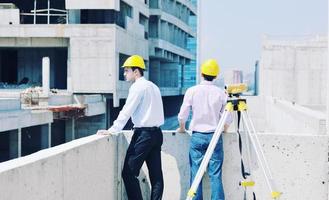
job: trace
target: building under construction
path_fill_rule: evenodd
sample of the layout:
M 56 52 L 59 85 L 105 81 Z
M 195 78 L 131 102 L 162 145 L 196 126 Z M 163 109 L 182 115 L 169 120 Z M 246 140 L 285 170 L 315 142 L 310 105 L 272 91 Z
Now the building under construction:
M 103 136 L 94 134 L 100 129 L 106 129 L 117 115 L 127 95 L 129 84 L 123 80 L 121 65 L 128 55 L 139 54 L 145 58 L 147 66 L 146 76 L 161 88 L 167 122 L 177 115 L 182 95 L 187 87 L 195 84 L 196 10 L 195 1 L 181 0 L 11 0 L 0 0 L 0 160 L 0 199 L 11 200 L 21 199 L 32 200 L 57 199 L 64 200 L 88 200 L 92 199 L 107 200 L 125 200 L 127 197 L 121 175 L 125 154 L 132 135 L 132 131 L 124 131 L 116 135 Z M 232 124 L 228 133 L 223 134 L 224 157 L 223 170 L 223 183 L 226 199 L 253 199 L 253 191 L 258 199 L 293 200 L 327 200 L 329 195 L 328 154 L 329 78 L 328 63 L 328 36 L 285 37 L 265 36 L 262 42 L 261 57 L 256 67 L 255 78 L 257 96 L 243 96 L 248 104 L 247 109 L 257 131 L 258 141 L 271 172 L 264 179 L 263 168 L 251 150 L 251 161 L 244 166 L 245 172 L 251 173 L 252 187 L 243 184 L 241 159 L 245 158 L 249 148 L 238 139 L 236 122 Z M 164 180 L 163 200 L 186 199 L 190 183 L 189 150 L 190 134 L 177 134 L 171 127 L 164 131 L 161 155 Z M 144 199 L 148 199 L 151 190 L 147 167 L 143 166 L 138 177 Z M 231 83 L 240 82 L 245 76 L 239 69 L 225 75 Z M 201 186 L 204 192 L 204 199 L 211 199 L 209 181 L 205 175 Z M 274 198 L 268 185 L 275 187 L 281 198 Z M 244 142 L 246 137 L 245 127 L 241 127 L 240 134 Z
M 0 7 L 0 82 L 0 147 L 1 151 L 0 162 L 25 155 L 95 133 L 100 129 L 106 129 L 116 117 L 123 104 L 128 92 L 129 84 L 124 81 L 122 65 L 127 56 L 138 54 L 144 57 L 146 61 L 147 69 L 145 76 L 160 87 L 163 97 L 164 104 L 171 104 L 176 101 L 178 105 L 168 105 L 165 113 L 167 118 L 175 116 L 185 88 L 195 84 L 196 30 L 196 1 L 150 0 L 99 0 L 95 1 L 79 0 L 0 0 Z M 129 123 L 126 128 L 132 127 Z

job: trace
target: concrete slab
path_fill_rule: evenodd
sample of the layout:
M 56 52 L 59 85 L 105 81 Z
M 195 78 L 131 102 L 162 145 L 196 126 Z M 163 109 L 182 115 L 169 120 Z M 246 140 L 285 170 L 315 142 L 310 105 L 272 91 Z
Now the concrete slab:
M 1 120 L 0 127 L 0 132 L 4 131 L 33 126 L 44 124 L 52 123 L 53 121 L 53 116 L 52 112 L 48 111 L 36 110 L 37 111 L 25 110 L 18 110 L 16 111 L 12 111 L 0 112 L 0 122 Z

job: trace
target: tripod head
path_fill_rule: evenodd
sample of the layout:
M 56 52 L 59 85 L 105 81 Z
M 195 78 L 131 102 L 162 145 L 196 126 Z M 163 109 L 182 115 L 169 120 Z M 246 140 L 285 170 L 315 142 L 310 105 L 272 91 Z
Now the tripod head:
M 242 84 L 237 84 L 225 85 L 225 88 L 227 92 L 229 97 L 231 98 L 234 97 L 239 98 L 242 93 L 247 91 L 247 87 L 248 88 L 246 84 L 240 83 Z
M 234 84 L 230 85 L 226 85 L 225 88 L 228 94 L 229 100 L 228 98 L 227 102 L 232 108 L 232 110 L 237 111 L 245 110 L 247 109 L 246 104 L 246 99 L 240 98 L 240 96 L 243 92 L 247 91 L 247 85 L 245 84 Z

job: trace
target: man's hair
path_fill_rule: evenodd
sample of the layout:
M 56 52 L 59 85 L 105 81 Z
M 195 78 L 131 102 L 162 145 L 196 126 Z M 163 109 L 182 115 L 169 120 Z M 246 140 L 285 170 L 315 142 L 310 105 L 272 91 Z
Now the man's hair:
M 216 76 L 211 76 L 203 74 L 201 75 L 203 76 L 205 80 L 210 81 L 214 81 L 212 80 L 216 78 Z
M 132 71 L 138 70 L 140 72 L 141 76 L 144 76 L 144 70 L 139 67 L 131 67 Z

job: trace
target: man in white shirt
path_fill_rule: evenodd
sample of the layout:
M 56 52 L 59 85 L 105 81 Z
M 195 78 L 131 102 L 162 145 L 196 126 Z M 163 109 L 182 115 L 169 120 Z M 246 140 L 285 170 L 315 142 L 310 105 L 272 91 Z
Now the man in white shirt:
M 179 125 L 180 125 L 176 132 L 185 132 L 185 123 L 192 109 L 192 120 L 189 129 L 192 130 L 192 135 L 190 143 L 189 157 L 190 163 L 191 184 L 195 177 L 214 133 L 224 110 L 227 100 L 227 96 L 225 92 L 214 84 L 213 81 L 219 73 L 220 69 L 215 59 L 210 59 L 203 63 L 201 69 L 202 76 L 204 80 L 199 84 L 188 89 L 185 94 L 182 106 L 178 115 Z M 224 200 L 224 194 L 222 182 L 223 145 L 222 141 L 222 137 L 220 137 L 209 162 L 207 171 L 210 177 L 211 187 L 211 200 Z M 196 196 L 192 199 L 197 200 L 202 200 L 202 181 L 197 189 Z M 229 125 L 232 121 L 232 116 L 229 114 L 224 126 L 224 132 L 228 129 Z
M 163 142 L 163 137 L 161 129 L 159 128 L 164 122 L 164 118 L 163 105 L 160 91 L 157 86 L 143 77 L 145 66 L 143 58 L 137 55 L 133 55 L 128 58 L 122 67 L 124 67 L 124 75 L 127 81 L 133 82 L 129 90 L 129 93 L 125 104 L 112 126 L 108 131 L 110 133 L 117 133 L 121 131 L 131 116 L 134 127 L 134 133 L 126 154 L 122 175 L 128 197 L 129 200 L 143 200 L 138 178 L 139 173 L 143 163 L 146 162 L 148 169 L 152 188 L 151 195 L 151 200 L 159 200 L 162 198 L 163 190 L 163 177 L 161 165 L 161 146 Z

